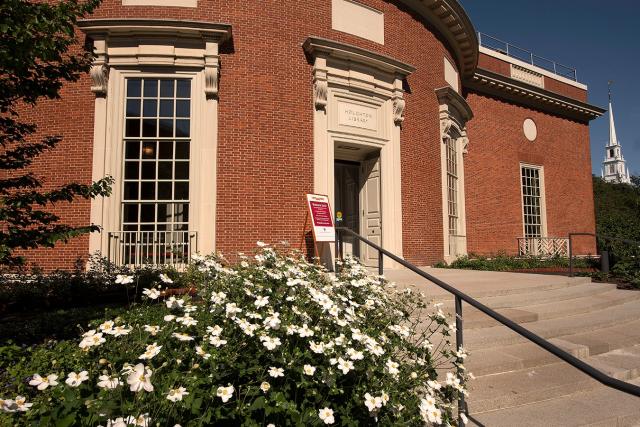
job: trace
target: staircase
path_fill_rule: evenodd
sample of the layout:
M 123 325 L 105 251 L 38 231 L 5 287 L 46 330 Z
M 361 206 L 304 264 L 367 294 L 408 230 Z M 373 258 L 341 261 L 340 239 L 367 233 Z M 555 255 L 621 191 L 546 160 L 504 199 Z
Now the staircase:
M 466 366 L 477 378 L 468 385 L 470 396 L 468 402 L 471 419 L 469 425 L 506 426 L 640 426 L 640 399 L 606 387 L 476 310 L 465 304 L 463 310 L 465 347 L 470 351 Z M 605 373 L 619 379 L 640 384 L 640 292 L 617 290 L 613 284 L 596 284 L 585 278 L 525 274 L 427 269 L 429 273 L 450 284 Z M 418 288 L 453 312 L 453 298 L 434 285 L 406 270 L 390 270 L 385 272 L 388 279 L 402 285 L 415 284 Z

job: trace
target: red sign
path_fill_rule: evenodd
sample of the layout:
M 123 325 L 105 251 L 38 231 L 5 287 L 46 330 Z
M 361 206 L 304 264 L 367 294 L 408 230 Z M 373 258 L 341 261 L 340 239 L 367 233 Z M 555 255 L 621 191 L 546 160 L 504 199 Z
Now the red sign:
M 307 199 L 309 211 L 311 215 L 315 240 L 318 242 L 331 242 L 335 241 L 335 230 L 330 206 L 328 197 L 323 195 L 307 194 Z

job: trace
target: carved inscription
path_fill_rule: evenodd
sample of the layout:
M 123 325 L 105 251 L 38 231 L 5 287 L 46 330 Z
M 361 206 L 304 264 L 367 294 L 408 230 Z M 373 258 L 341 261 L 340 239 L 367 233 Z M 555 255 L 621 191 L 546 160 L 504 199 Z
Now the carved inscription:
M 356 127 L 371 130 L 377 130 L 377 109 L 355 104 L 339 103 L 338 105 L 339 123 L 340 125 Z

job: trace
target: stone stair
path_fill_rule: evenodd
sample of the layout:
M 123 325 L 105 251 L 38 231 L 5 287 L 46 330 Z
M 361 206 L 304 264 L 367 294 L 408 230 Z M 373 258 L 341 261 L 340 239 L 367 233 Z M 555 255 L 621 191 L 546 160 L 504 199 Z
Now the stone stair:
M 468 402 L 471 419 L 469 425 L 504 426 L 640 426 L 640 399 L 606 387 L 495 321 L 465 304 L 463 310 L 465 347 L 471 352 L 465 366 L 477 377 L 468 384 L 470 395 Z M 557 276 L 427 269 L 427 271 L 471 296 L 568 352 L 613 377 L 640 385 L 640 292 L 617 290 L 615 285 L 590 283 L 588 279 Z M 414 285 L 453 312 L 453 298 L 429 283 L 416 276 L 411 277 L 404 272 L 389 271 L 385 276 L 401 285 Z

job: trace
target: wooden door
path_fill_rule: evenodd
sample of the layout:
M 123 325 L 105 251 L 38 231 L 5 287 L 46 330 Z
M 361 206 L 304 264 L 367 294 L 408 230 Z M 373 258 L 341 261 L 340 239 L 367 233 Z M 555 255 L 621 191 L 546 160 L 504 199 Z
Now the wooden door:
M 367 239 L 380 246 L 382 245 L 382 239 L 381 232 L 382 228 L 381 207 L 381 174 L 379 157 L 378 157 L 361 162 L 361 175 L 362 188 L 360 194 L 360 198 L 362 209 L 361 234 Z M 369 267 L 378 267 L 378 251 L 363 243 L 361 246 L 362 259 L 365 265 Z

